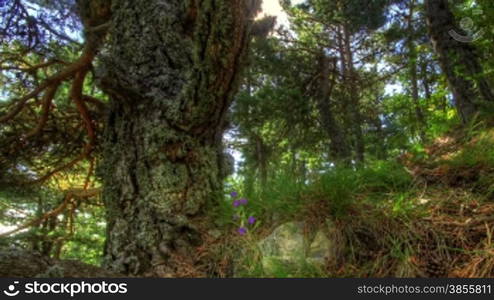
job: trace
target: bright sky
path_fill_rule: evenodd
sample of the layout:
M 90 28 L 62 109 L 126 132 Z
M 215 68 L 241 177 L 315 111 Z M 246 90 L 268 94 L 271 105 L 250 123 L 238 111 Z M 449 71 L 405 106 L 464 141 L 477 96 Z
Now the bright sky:
M 263 0 L 262 8 L 263 12 L 262 11 L 261 16 L 266 15 L 276 16 L 277 18 L 277 23 L 278 25 L 282 25 L 286 27 L 288 27 L 288 19 L 286 13 L 285 13 L 280 5 L 278 0 Z M 293 0 L 291 1 L 292 5 L 300 4 L 306 0 Z

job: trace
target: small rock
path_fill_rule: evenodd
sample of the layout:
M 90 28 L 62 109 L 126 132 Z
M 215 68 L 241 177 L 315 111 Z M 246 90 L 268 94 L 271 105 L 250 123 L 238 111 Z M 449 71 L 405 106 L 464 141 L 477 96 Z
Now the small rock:
M 209 235 L 215 239 L 217 239 L 221 237 L 222 233 L 220 230 L 214 229 L 208 231 L 208 235 Z
M 280 266 L 290 268 L 305 261 L 317 265 L 323 265 L 327 256 L 331 243 L 322 230 L 318 231 L 315 235 L 311 242 L 304 232 L 304 224 L 300 222 L 290 222 L 282 225 L 277 228 L 267 237 L 258 243 L 262 256 L 262 262 L 265 272 L 270 273 L 276 268 Z

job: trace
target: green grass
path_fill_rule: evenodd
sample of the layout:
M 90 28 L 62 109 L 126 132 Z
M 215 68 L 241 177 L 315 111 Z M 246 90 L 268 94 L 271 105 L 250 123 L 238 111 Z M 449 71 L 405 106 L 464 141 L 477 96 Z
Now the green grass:
M 237 250 L 241 258 L 238 264 L 237 277 L 275 277 L 279 278 L 298 277 L 312 277 L 345 276 L 344 274 L 332 274 L 306 261 L 302 256 L 296 264 L 287 264 L 283 262 L 272 261 L 268 270 L 263 267 L 262 256 L 256 242 L 268 234 L 270 229 L 281 223 L 297 220 L 314 221 L 312 217 L 307 214 L 307 209 L 313 205 L 320 217 L 332 220 L 340 220 L 344 222 L 353 222 L 354 216 L 350 211 L 366 211 L 365 205 L 372 207 L 372 212 L 366 221 L 366 225 L 355 225 L 372 228 L 380 228 L 382 220 L 387 218 L 396 219 L 412 219 L 422 209 L 417 209 L 418 190 L 413 184 L 412 177 L 402 166 L 394 162 L 375 161 L 360 169 L 342 168 L 333 168 L 313 179 L 308 184 L 303 184 L 286 174 L 281 174 L 269 179 L 269 184 L 263 189 L 257 186 L 249 197 L 249 203 L 246 208 L 264 222 L 259 231 L 241 240 L 241 244 Z M 388 241 L 389 248 L 393 250 L 387 260 L 401 261 L 404 266 L 409 258 L 409 253 L 393 243 L 400 245 L 405 244 L 399 232 L 395 237 L 395 241 Z M 228 197 L 223 208 L 223 223 L 236 224 L 231 221 L 231 215 L 235 212 Z M 388 261 L 370 262 L 363 272 L 367 274 L 373 269 L 382 268 Z M 242 191 L 242 185 L 237 183 L 235 190 Z M 387 214 L 375 214 L 376 210 Z M 268 230 L 262 235 L 263 230 Z
M 357 170 L 349 168 L 331 168 L 317 178 L 306 184 L 285 173 L 280 173 L 269 179 L 265 187 L 256 186 L 249 195 L 244 193 L 245 189 L 239 181 L 231 181 L 225 193 L 225 197 L 220 206 L 215 208 L 214 216 L 218 224 L 225 226 L 237 224 L 233 217 L 237 211 L 232 205 L 233 199 L 228 195 L 232 190 L 238 191 L 240 198 L 244 197 L 250 200 L 245 209 L 249 215 L 256 216 L 265 223 L 281 222 L 298 218 L 307 206 L 314 202 L 326 202 L 329 208 L 328 215 L 336 217 L 345 217 L 349 208 L 363 202 L 379 203 L 394 198 L 396 210 L 411 209 L 407 201 L 412 195 L 409 190 L 413 190 L 411 177 L 402 166 L 395 162 L 375 161 L 370 163 L 365 167 Z
M 331 215 L 338 218 L 346 216 L 349 208 L 355 205 L 368 202 L 374 203 L 379 203 L 389 199 L 390 195 L 397 194 L 397 204 L 403 204 L 403 193 L 408 193 L 412 186 L 412 178 L 401 165 L 391 162 L 375 161 L 364 168 L 356 170 L 348 169 L 334 169 L 321 176 L 320 181 L 314 187 L 329 204 L 331 208 Z
M 455 167 L 483 167 L 494 168 L 494 132 L 490 131 L 484 131 L 476 136 L 472 142 L 466 145 L 455 154 L 451 159 L 447 161 L 448 164 Z
M 235 276 L 242 278 L 314 278 L 327 277 L 327 273 L 319 266 L 312 263 L 305 259 L 302 254 L 295 254 L 295 259 L 291 261 L 293 263 L 287 263 L 275 257 L 268 257 L 263 261 L 262 254 L 257 244 L 259 237 L 260 236 L 253 235 L 243 238 L 239 243 L 237 251 L 236 273 Z

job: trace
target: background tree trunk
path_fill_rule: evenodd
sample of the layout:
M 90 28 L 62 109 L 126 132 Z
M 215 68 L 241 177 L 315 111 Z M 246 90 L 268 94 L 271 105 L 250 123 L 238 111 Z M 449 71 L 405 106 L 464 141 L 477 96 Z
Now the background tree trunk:
M 416 122 L 417 131 L 419 135 L 422 142 L 426 142 L 426 136 L 425 129 L 427 125 L 424 114 L 420 105 L 419 89 L 418 78 L 418 55 L 414 38 L 415 33 L 414 32 L 413 21 L 414 23 L 414 13 L 415 1 L 411 1 L 409 9 L 408 24 L 408 34 L 409 34 L 407 42 L 408 52 L 409 66 L 409 70 L 411 85 L 411 95 L 413 102 L 415 112 Z
M 331 156 L 337 161 L 336 164 L 341 162 L 345 165 L 349 164 L 351 159 L 350 154 L 350 150 L 348 146 L 342 129 L 335 118 L 331 103 L 331 89 L 335 82 L 331 83 L 330 74 L 331 69 L 336 73 L 336 59 L 331 59 L 322 51 L 319 58 L 320 73 L 319 88 L 319 95 L 317 95 L 317 106 L 319 111 L 322 127 L 327 134 L 331 144 L 330 149 Z
M 342 24 L 343 40 L 344 45 L 343 50 L 342 57 L 346 57 L 346 61 L 347 65 L 346 69 L 345 84 L 350 104 L 349 108 L 352 119 L 352 128 L 355 138 L 355 149 L 356 155 L 355 160 L 358 165 L 363 165 L 365 158 L 365 144 L 362 127 L 363 123 L 362 114 L 361 116 L 360 107 L 361 107 L 358 90 L 357 88 L 359 84 L 357 81 L 357 75 L 355 71 L 353 52 L 351 44 L 351 35 L 349 31 L 348 24 Z
M 268 174 L 268 150 L 266 145 L 262 137 L 254 133 L 253 138 L 256 145 L 256 160 L 259 172 L 260 178 L 260 185 L 262 190 L 264 191 L 267 186 Z
M 120 273 L 145 276 L 181 276 L 176 273 L 178 264 L 198 267 L 196 250 L 202 243 L 203 237 L 211 226 L 206 217 L 206 206 L 222 200 L 222 137 L 224 126 L 224 118 L 236 89 L 249 38 L 250 21 L 259 8 L 260 1 L 230 0 L 214 0 L 194 1 L 172 0 L 163 1 L 151 0 L 144 5 L 131 0 L 116 0 L 113 5 L 109 52 L 102 60 L 101 86 L 111 97 L 110 106 L 103 146 L 104 153 L 100 173 L 104 182 L 103 199 L 107 209 L 107 239 L 105 249 L 105 267 Z
M 464 123 L 469 122 L 479 110 L 479 105 L 482 101 L 493 101 L 494 99 L 491 88 L 483 74 L 482 67 L 479 62 L 479 57 L 476 52 L 474 47 L 471 43 L 458 41 L 451 36 L 450 31 L 453 30 L 460 34 L 467 36 L 467 34 L 457 27 L 454 16 L 451 11 L 447 0 L 426 0 L 426 15 L 429 33 L 431 39 L 436 53 L 438 55 L 439 61 L 454 96 L 456 107 L 461 118 Z M 475 86 L 479 87 L 478 91 Z

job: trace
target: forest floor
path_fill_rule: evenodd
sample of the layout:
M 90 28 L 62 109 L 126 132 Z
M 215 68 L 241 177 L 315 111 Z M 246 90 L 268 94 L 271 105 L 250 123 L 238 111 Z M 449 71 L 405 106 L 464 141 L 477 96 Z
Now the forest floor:
M 244 255 L 240 276 L 255 277 L 278 277 L 280 273 L 287 277 L 487 277 L 494 277 L 494 130 L 480 130 L 466 134 L 454 132 L 437 139 L 419 153 L 406 153 L 399 158 L 399 165 L 412 179 L 407 185 L 403 173 L 385 167 L 360 172 L 358 176 L 351 175 L 346 180 L 342 180 L 347 173 L 337 172 L 325 180 L 316 188 L 302 191 L 300 195 L 304 203 L 296 209 L 303 213 L 289 214 L 281 221 L 273 222 L 271 228 L 259 232 L 243 245 L 244 250 L 250 246 L 250 255 Z M 269 273 L 262 269 L 259 252 L 256 248 L 256 242 L 266 236 L 280 223 L 293 220 L 303 221 L 315 230 L 331 219 L 332 230 L 326 231 L 331 242 L 330 255 L 322 268 L 309 268 L 301 266 Z M 334 182 L 324 188 L 324 182 Z

